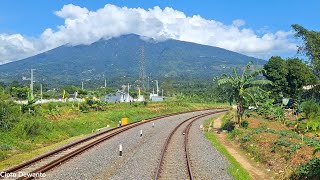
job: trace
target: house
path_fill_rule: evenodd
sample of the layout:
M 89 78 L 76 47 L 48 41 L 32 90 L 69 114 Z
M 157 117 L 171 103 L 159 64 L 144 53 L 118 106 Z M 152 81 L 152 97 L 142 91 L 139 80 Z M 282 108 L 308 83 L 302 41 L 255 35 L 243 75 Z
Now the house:
M 150 101 L 152 101 L 157 102 L 162 101 L 164 100 L 164 96 L 159 96 L 159 89 L 158 80 L 155 80 L 156 84 L 156 89 L 157 87 L 156 91 L 157 93 L 154 92 L 154 89 L 153 90 L 152 94 L 151 92 L 149 97 Z M 162 93 L 163 95 L 163 90 Z
M 154 102 L 164 101 L 165 97 L 163 96 L 150 96 L 150 100 Z
M 115 93 L 111 93 L 101 98 L 101 100 L 109 103 L 124 102 L 133 102 L 134 98 L 127 93 L 119 90 Z

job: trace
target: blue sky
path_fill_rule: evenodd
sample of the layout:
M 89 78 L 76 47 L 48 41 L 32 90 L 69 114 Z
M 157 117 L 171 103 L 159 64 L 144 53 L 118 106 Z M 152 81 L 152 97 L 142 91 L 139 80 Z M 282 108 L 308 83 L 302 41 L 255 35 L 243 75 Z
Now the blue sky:
M 124 6 L 131 8 L 142 8 L 146 10 L 155 6 L 159 6 L 162 10 L 166 7 L 170 7 L 174 10 L 184 13 L 188 17 L 195 15 L 199 15 L 204 19 L 209 21 L 213 20 L 228 26 L 232 24 L 234 20 L 240 19 L 246 23 L 240 26 L 238 30 L 247 29 L 252 30 L 256 36 L 262 36 L 267 33 L 271 33 L 275 34 L 279 31 L 288 32 L 292 30 L 290 25 L 296 23 L 310 29 L 319 31 L 320 17 L 319 9 L 320 5 L 319 1 L 315 0 L 310 0 L 306 2 L 295 0 L 284 0 L 280 1 L 272 0 L 255 1 L 251 0 L 245 0 L 241 1 L 237 0 L 178 0 L 113 0 L 111 1 L 101 0 L 30 0 L 26 1 L 16 0 L 2 0 L 0 3 L 0 34 L 6 35 L 6 41 L 0 41 L 0 51 L 4 43 L 10 43 L 7 36 L 19 34 L 27 41 L 31 43 L 36 50 L 24 49 L 18 51 L 22 53 L 26 52 L 22 57 L 28 56 L 54 47 L 55 45 L 37 48 L 43 42 L 34 42 L 34 39 L 38 39 L 46 29 L 50 28 L 55 32 L 59 31 L 56 26 L 66 26 L 65 21 L 68 17 L 67 16 L 59 17 L 55 12 L 61 10 L 64 5 L 71 4 L 84 8 L 90 11 L 94 12 L 102 8 L 107 4 L 112 4 L 120 8 Z M 271 49 L 266 49 L 266 52 L 260 51 L 258 53 L 228 45 L 224 42 L 210 41 L 199 41 L 199 43 L 218 46 L 246 54 L 264 58 L 270 56 Z M 292 47 L 291 49 L 280 51 L 275 55 L 289 55 L 293 54 Z M 15 60 L 20 57 L 7 57 L 3 62 Z M 296 40 L 292 40 L 292 35 L 288 35 L 287 39 L 291 42 Z M 194 41 L 182 37 L 176 38 L 181 40 Z M 279 48 L 280 44 L 275 44 L 273 48 Z M 109 36 L 111 35 L 107 34 L 101 36 Z M 77 42 L 78 44 L 83 42 Z

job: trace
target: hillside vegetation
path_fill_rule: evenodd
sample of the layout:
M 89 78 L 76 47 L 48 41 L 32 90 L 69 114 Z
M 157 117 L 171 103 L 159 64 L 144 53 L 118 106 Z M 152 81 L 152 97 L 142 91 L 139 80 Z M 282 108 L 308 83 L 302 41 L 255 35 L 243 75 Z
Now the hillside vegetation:
M 193 43 L 174 40 L 168 40 L 160 42 L 156 42 L 152 39 L 142 40 L 138 35 L 130 34 L 106 40 L 101 40 L 89 45 L 76 45 L 78 46 L 65 45 L 37 55 L 32 57 L 6 64 L 0 66 L 0 81 L 16 80 L 20 80 L 22 76 L 29 76 L 31 68 L 36 69 L 35 74 L 37 84 L 38 83 L 60 86 L 63 84 L 79 84 L 84 81 L 88 84 L 102 83 L 106 78 L 109 85 L 113 86 L 137 80 L 139 76 L 139 62 L 142 46 L 144 47 L 145 67 L 147 75 L 156 78 L 160 78 L 169 77 L 173 79 L 186 79 L 203 78 L 210 79 L 215 75 L 229 72 L 233 66 L 242 67 L 250 61 L 252 61 L 256 64 L 263 65 L 265 61 L 216 47 L 201 45 Z

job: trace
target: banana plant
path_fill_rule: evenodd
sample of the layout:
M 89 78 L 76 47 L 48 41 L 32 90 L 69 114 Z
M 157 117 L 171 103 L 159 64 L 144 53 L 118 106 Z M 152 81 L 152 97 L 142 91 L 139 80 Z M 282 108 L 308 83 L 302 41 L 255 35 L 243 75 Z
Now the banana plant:
M 245 111 L 245 102 L 250 100 L 248 99 L 255 100 L 254 96 L 256 96 L 252 92 L 253 87 L 256 90 L 260 90 L 262 91 L 261 87 L 262 85 L 271 84 L 271 81 L 267 80 L 258 80 L 257 81 L 256 76 L 262 73 L 263 69 L 257 70 L 251 70 L 251 67 L 252 63 L 248 63 L 244 68 L 241 75 L 240 76 L 235 68 L 233 68 L 233 76 L 229 76 L 225 74 L 221 76 L 218 80 L 218 85 L 221 86 L 227 86 L 231 88 L 227 88 L 228 90 L 231 95 L 231 99 L 236 102 L 237 106 L 237 123 L 240 124 L 243 117 L 243 115 Z

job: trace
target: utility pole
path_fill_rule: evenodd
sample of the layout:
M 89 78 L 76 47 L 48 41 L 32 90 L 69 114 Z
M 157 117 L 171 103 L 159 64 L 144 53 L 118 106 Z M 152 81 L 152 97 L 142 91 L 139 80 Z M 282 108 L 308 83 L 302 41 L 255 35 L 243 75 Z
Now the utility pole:
M 163 96 L 163 88 L 162 90 L 162 98 Z
M 156 90 L 158 97 L 159 95 L 159 91 L 158 80 L 154 80 L 156 81 L 156 85 L 157 91 Z
M 34 79 L 33 73 L 35 70 L 36 69 L 31 69 L 31 73 L 30 78 L 23 77 L 22 79 L 25 80 L 30 80 L 30 85 L 31 97 L 33 98 L 34 97 L 33 94 L 33 83 L 35 82 Z
M 40 89 L 41 93 L 40 91 L 41 102 L 43 98 L 43 93 L 42 84 L 40 84 Z
M 129 88 L 130 90 L 129 82 L 127 87 L 128 89 L 127 103 L 128 101 L 129 103 L 130 99 Z
M 107 80 L 105 78 L 105 84 L 104 86 L 106 89 L 107 85 Z
M 141 46 L 140 49 L 140 53 L 139 68 L 139 76 L 140 84 L 143 89 L 145 89 L 145 79 L 146 81 L 145 74 L 145 61 L 144 50 L 144 46 Z
M 150 73 L 147 80 L 148 80 L 147 84 L 148 92 L 150 89 L 150 81 L 152 78 L 151 77 L 151 73 Z
M 81 88 L 83 91 L 84 87 L 84 84 L 82 80 L 82 84 Z
M 147 79 L 147 88 L 148 92 L 150 88 L 150 82 L 149 84 L 150 78 L 150 76 L 148 76 Z

